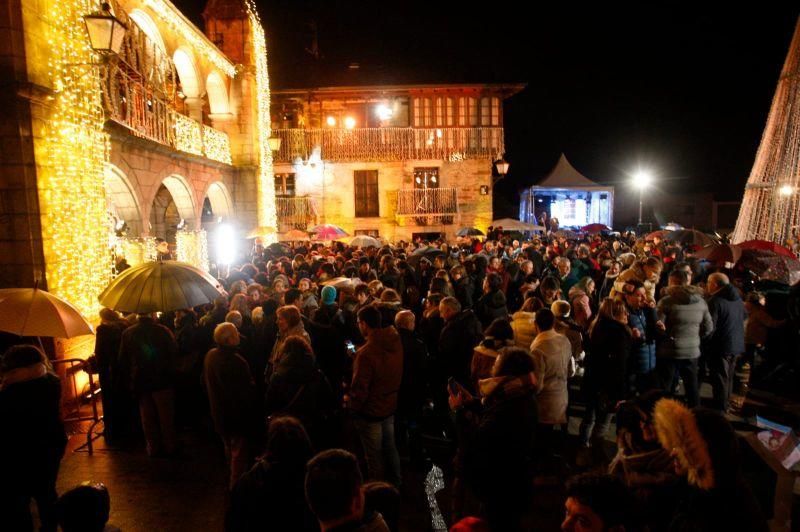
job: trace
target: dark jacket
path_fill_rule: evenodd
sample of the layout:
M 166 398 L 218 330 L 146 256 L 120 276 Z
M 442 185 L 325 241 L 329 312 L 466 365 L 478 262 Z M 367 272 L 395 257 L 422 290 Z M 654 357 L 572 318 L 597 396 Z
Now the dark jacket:
M 178 347 L 175 339 L 171 331 L 148 317 L 140 317 L 137 323 L 129 327 L 123 332 L 120 349 L 120 365 L 129 376 L 130 389 L 137 393 L 146 393 L 168 389 L 173 386 L 177 363 Z
M 484 328 L 488 327 L 495 319 L 509 316 L 505 295 L 500 289 L 483 295 L 476 303 L 474 309 L 476 315 Z
M 109 377 L 118 364 L 119 350 L 123 331 L 124 331 L 128 323 L 121 321 L 116 322 L 102 323 L 96 327 L 96 332 L 95 347 L 94 354 L 96 358 L 97 367 L 102 379 Z
M 643 362 L 648 361 L 655 357 L 657 330 L 655 325 L 658 320 L 655 309 L 648 307 L 640 309 L 633 309 L 628 306 L 628 324 L 631 329 L 637 329 L 640 333 L 640 338 L 636 339 L 632 339 L 631 354 L 631 365 L 634 366 L 628 369 L 632 372 L 638 374 L 638 362 Z
M 743 302 L 736 288 L 730 284 L 724 286 L 707 300 L 708 306 L 714 325 L 714 330 L 712 334 L 707 340 L 703 351 L 710 356 L 729 355 L 736 355 L 744 353 L 745 349 L 744 340 L 744 329 L 745 311 Z
M 395 414 L 403 370 L 403 349 L 399 334 L 393 325 L 380 329 L 374 330 L 363 346 L 356 351 L 353 369 L 353 376 L 349 392 L 351 409 L 357 414 L 371 420 L 381 420 Z
M 601 395 L 613 405 L 616 401 L 624 399 L 627 393 L 626 363 L 631 349 L 631 334 L 627 327 L 616 320 L 600 317 L 592 329 L 585 362 L 584 386 L 587 391 Z
M 483 337 L 481 324 L 471 310 L 464 310 L 446 322 L 441 332 L 438 351 L 439 363 L 446 376 L 455 378 L 459 383 L 469 387 L 471 362 L 475 345 L 479 344 Z
M 231 492 L 230 504 L 225 521 L 225 532 L 252 532 L 268 530 L 306 530 L 313 531 L 319 529 L 316 519 L 306 504 L 304 492 L 305 464 L 307 460 L 276 460 L 265 457 L 239 479 Z
M 428 352 L 424 342 L 412 331 L 405 329 L 398 329 L 403 349 L 403 373 L 398 400 L 398 412 L 408 416 L 415 416 L 420 413 L 425 399 L 427 364 Z
M 680 359 L 694 359 L 700 356 L 701 339 L 709 336 L 713 331 L 713 322 L 706 303 L 696 288 L 691 286 L 675 286 L 667 288 L 667 295 L 660 300 L 657 307 L 658 316 L 666 325 L 665 337 L 657 344 L 657 357 Z
M 236 348 L 212 348 L 206 356 L 204 362 L 204 378 L 210 406 L 211 414 L 217 433 L 223 437 L 247 435 L 256 435 L 260 427 L 257 394 L 255 384 L 246 360 L 239 354 Z
M 455 296 L 458 300 L 464 310 L 472 308 L 473 304 L 473 294 L 475 289 L 472 283 L 472 279 L 467 275 L 463 275 L 459 280 L 455 282 L 454 287 Z

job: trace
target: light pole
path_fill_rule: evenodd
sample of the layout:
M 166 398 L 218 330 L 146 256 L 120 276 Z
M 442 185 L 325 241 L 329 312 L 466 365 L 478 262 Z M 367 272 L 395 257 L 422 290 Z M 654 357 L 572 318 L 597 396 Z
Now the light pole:
M 639 203 L 638 226 L 642 226 L 643 198 L 643 191 L 652 183 L 652 177 L 650 172 L 645 170 L 640 170 L 633 175 L 633 186 L 639 189 Z

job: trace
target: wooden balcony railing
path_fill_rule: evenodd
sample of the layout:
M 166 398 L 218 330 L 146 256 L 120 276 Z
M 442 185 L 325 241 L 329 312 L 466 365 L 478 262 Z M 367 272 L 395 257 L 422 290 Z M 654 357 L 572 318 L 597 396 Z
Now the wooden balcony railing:
M 397 203 L 396 218 L 411 217 L 419 225 L 452 224 L 458 213 L 458 188 L 429 188 L 427 189 L 402 189 L 397 192 Z
M 317 211 L 313 201 L 310 197 L 304 196 L 300 197 L 275 197 L 277 215 L 279 228 L 279 232 L 284 232 L 293 229 L 305 229 L 316 222 Z
M 365 161 L 374 162 L 433 159 L 438 160 L 488 159 L 497 157 L 504 152 L 503 128 L 498 127 L 470 128 L 372 128 L 340 129 L 274 129 L 272 135 L 282 139 L 281 147 L 274 160 L 280 162 L 293 162 L 299 158 L 304 160 L 316 154 L 324 161 L 335 162 L 354 162 Z

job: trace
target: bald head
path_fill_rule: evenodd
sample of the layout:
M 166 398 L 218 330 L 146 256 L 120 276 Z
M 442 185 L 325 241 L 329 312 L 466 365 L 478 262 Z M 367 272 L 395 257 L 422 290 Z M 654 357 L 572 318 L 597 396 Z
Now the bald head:
M 405 329 L 411 331 L 415 330 L 415 315 L 410 310 L 404 310 L 397 313 L 395 317 L 395 327 L 398 329 Z
M 716 272 L 709 275 L 707 282 L 708 292 L 713 294 L 726 286 L 730 284 L 730 280 L 726 274 L 718 272 Z

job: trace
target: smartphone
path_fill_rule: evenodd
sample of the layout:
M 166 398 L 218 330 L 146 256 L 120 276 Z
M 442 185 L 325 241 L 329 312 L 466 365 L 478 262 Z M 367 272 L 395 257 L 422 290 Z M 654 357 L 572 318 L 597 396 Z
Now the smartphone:
M 454 396 L 457 396 L 460 390 L 460 386 L 457 382 L 453 377 L 450 377 L 447 382 L 448 389 L 450 394 Z
M 346 348 L 348 353 L 352 355 L 356 353 L 356 348 L 352 341 L 347 340 L 346 344 Z

